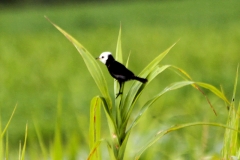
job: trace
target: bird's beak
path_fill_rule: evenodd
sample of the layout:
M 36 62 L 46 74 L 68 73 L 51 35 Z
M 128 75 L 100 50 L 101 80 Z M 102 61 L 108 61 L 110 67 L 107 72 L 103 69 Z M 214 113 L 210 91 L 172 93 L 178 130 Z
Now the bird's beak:
M 96 60 L 99 60 L 99 57 L 97 57 Z

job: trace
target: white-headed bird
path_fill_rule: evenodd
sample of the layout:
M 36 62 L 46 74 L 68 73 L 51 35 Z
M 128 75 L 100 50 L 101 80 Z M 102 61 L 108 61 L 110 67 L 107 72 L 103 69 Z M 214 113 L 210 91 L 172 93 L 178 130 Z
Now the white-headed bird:
M 121 91 L 122 85 L 125 81 L 131 80 L 135 80 L 139 81 L 143 83 L 146 83 L 147 81 L 147 79 L 138 77 L 134 75 L 135 74 L 128 69 L 122 64 L 115 60 L 111 53 L 112 52 L 103 52 L 97 59 L 99 60 L 106 65 L 111 76 L 117 80 L 120 86 L 119 91 L 119 92 L 116 96 L 116 98 L 121 94 L 123 93 Z

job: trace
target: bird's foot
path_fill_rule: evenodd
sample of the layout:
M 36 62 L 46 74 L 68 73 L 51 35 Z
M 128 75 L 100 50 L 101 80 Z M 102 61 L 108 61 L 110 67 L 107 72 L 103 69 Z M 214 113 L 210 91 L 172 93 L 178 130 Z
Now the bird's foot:
M 118 96 L 122 94 L 122 92 L 118 92 L 120 93 L 116 94 L 116 98 L 117 100 Z

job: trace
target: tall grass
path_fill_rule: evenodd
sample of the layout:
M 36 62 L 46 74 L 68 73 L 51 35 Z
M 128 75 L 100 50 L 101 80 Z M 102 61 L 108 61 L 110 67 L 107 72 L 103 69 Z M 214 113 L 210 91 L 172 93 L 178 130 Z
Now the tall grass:
M 132 52 L 127 65 L 138 74 L 149 62 L 177 39 L 182 39 L 171 51 L 171 56 L 167 56 L 161 61 L 161 65 L 174 64 L 186 70 L 195 80 L 207 82 L 216 86 L 222 85 L 226 96 L 230 99 L 232 95 L 232 78 L 234 74 L 236 65 L 239 60 L 239 0 L 226 1 L 222 0 L 203 0 L 198 2 L 185 0 L 182 1 L 171 1 L 123 3 L 87 4 L 70 4 L 62 6 L 31 6 L 1 7 L 0 14 L 1 27 L 0 32 L 0 83 L 1 89 L 0 96 L 2 124 L 2 129 L 9 119 L 14 105 L 18 100 L 18 108 L 3 140 L 5 145 L 8 141 L 8 154 L 11 160 L 11 155 L 18 156 L 19 139 L 23 145 L 25 133 L 25 125 L 28 120 L 28 141 L 26 156 L 30 155 L 34 156 L 38 152 L 46 153 L 46 157 L 51 157 L 49 145 L 53 148 L 56 122 L 58 92 L 63 93 L 62 100 L 61 131 L 60 135 L 62 139 L 64 156 L 73 156 L 87 157 L 88 141 L 89 107 L 91 97 L 102 94 L 94 87 L 94 81 L 74 48 L 62 35 L 54 31 L 49 23 L 42 16 L 47 15 L 68 31 L 87 47 L 96 58 L 102 50 L 115 50 L 119 24 L 120 20 L 123 25 L 122 47 L 123 57 L 123 63 L 127 64 L 128 53 Z M 194 90 L 189 85 L 180 90 L 176 90 L 170 94 L 164 94 L 149 107 L 132 130 L 128 142 L 125 157 L 134 157 L 137 151 L 131 149 L 143 145 L 160 130 L 165 130 L 172 125 L 203 121 L 210 122 L 225 123 L 228 114 L 224 104 L 212 94 L 203 88 L 219 116 L 214 116 L 207 102 L 202 95 Z M 222 145 L 223 129 L 206 126 L 195 126 L 173 132 L 163 137 L 141 155 L 142 159 L 155 159 L 159 157 L 163 159 L 172 159 L 176 157 L 184 159 L 198 159 L 192 157 L 199 157 L 209 155 L 219 155 Z M 138 114 L 143 104 L 161 91 L 169 84 L 183 80 L 167 70 L 158 76 L 144 90 L 133 108 L 129 123 L 133 121 Z M 105 76 L 109 90 L 110 96 L 113 100 L 114 92 L 111 79 L 103 65 L 99 65 Z M 105 139 L 109 137 L 106 119 L 102 118 L 101 137 Z M 37 136 L 32 120 L 32 116 L 39 130 L 45 152 L 38 146 Z M 125 83 L 125 93 L 130 88 L 132 83 Z M 109 145 L 104 139 L 100 146 Z M 240 92 L 236 92 L 236 106 Z M 113 109 L 117 108 L 113 101 Z
M 240 157 L 240 150 L 239 133 L 234 131 L 230 129 L 226 129 L 224 136 L 224 143 L 222 151 L 222 155 L 223 159 L 239 159 Z M 239 130 L 239 125 L 240 107 L 240 101 L 236 106 L 235 98 L 236 100 L 236 95 L 238 80 L 238 70 L 239 66 L 238 66 L 236 74 L 235 82 L 233 92 L 231 103 L 229 106 L 229 113 L 227 121 L 227 125 L 236 130 Z
M 209 104 L 212 108 L 214 113 L 217 114 L 203 91 L 198 86 L 208 89 L 228 105 L 230 105 L 230 103 L 222 91 L 211 85 L 206 83 L 192 81 L 192 78 L 183 70 L 175 66 L 169 65 L 159 67 L 159 64 L 164 57 L 168 54 L 170 50 L 175 44 L 170 47 L 150 62 L 142 71 L 139 75 L 141 77 L 146 77 L 149 81 L 145 84 L 134 81 L 128 92 L 124 91 L 120 98 L 111 100 L 104 76 L 94 57 L 74 38 L 72 36 L 48 19 L 52 25 L 62 33 L 76 48 L 82 57 L 99 90 L 102 94 L 102 96 L 93 98 L 90 111 L 90 146 L 91 150 L 88 159 L 101 159 L 99 144 L 102 142 L 100 132 L 101 125 L 100 118 L 100 100 L 102 103 L 103 109 L 105 113 L 109 128 L 111 140 L 107 142 L 107 145 L 109 153 L 109 157 L 114 160 L 119 160 L 124 159 L 126 148 L 131 131 L 139 121 L 143 115 L 156 100 L 166 93 L 189 85 L 201 92 L 207 99 Z M 179 75 L 183 77 L 184 81 L 176 82 L 169 85 L 155 96 L 149 100 L 140 108 L 140 112 L 132 122 L 129 122 L 134 107 L 141 94 L 145 88 L 154 78 L 168 68 L 172 68 Z M 142 146 L 138 146 L 141 148 L 135 156 L 135 159 L 139 159 L 144 151 L 150 147 L 160 139 L 161 137 L 170 132 L 191 126 L 202 125 L 209 125 L 223 127 L 230 130 L 236 134 L 238 128 L 216 123 L 204 122 L 198 122 L 194 123 L 189 123 L 175 126 L 163 131 L 158 132 L 151 140 Z M 117 44 L 116 55 L 116 59 L 122 63 L 121 34 L 121 28 L 120 30 Z M 117 83 L 115 80 L 114 85 L 115 94 L 117 92 Z M 115 105 L 111 104 L 113 100 Z
M 155 57 L 175 41 L 181 37 L 179 44 L 171 50 L 171 56 L 164 57 L 162 64 L 174 64 L 186 70 L 195 80 L 207 82 L 216 86 L 222 85 L 227 96 L 231 95 L 231 79 L 235 67 L 238 61 L 238 41 L 239 33 L 238 8 L 239 0 L 234 0 L 229 3 L 223 0 L 204 1 L 198 2 L 186 0 L 182 1 L 127 3 L 108 3 L 99 5 L 85 4 L 72 4 L 61 6 L 51 6 L 5 7 L 0 9 L 1 28 L 0 33 L 0 76 L 1 91 L 0 98 L 3 125 L 8 121 L 8 115 L 12 112 L 11 107 L 18 101 L 18 110 L 9 129 L 9 143 L 17 143 L 25 134 L 24 124 L 29 121 L 28 132 L 33 136 L 29 139 L 33 144 L 36 136 L 34 127 L 30 120 L 35 117 L 45 141 L 51 141 L 55 127 L 53 123 L 47 123 L 56 117 L 56 103 L 58 92 L 63 92 L 63 110 L 62 129 L 66 136 L 69 129 L 73 130 L 78 123 L 72 115 L 79 111 L 82 116 L 81 128 L 86 128 L 88 117 L 82 118 L 88 113 L 90 98 L 101 93 L 93 87 L 89 88 L 88 85 L 94 86 L 94 82 L 76 51 L 58 32 L 54 32 L 51 25 L 42 17 L 46 14 L 72 34 L 89 49 L 95 58 L 102 50 L 115 50 L 119 24 L 121 20 L 124 33 L 122 37 L 123 55 L 123 62 L 125 63 L 129 52 L 131 52 L 129 67 L 138 73 Z M 157 123 L 163 123 L 167 118 L 169 126 L 179 121 L 171 111 L 177 112 L 183 122 L 188 119 L 192 121 L 197 120 L 204 120 L 206 115 L 210 120 L 223 123 L 226 117 L 224 106 L 211 94 L 209 98 L 215 107 L 219 116 L 213 116 L 211 111 L 204 114 L 195 114 L 205 112 L 208 106 L 206 101 L 198 94 L 192 94 L 193 90 L 188 86 L 181 90 L 177 90 L 170 95 L 165 93 L 163 100 L 156 100 L 155 105 L 160 107 L 153 107 L 148 110 L 148 119 Z M 164 72 L 153 81 L 142 94 L 146 99 L 140 98 L 136 105 L 142 104 L 157 93 L 150 88 L 157 88 L 161 90 L 171 82 L 182 80 L 170 72 Z M 222 133 L 218 131 L 218 135 L 209 139 L 208 151 L 215 147 L 210 145 L 217 143 Z M 111 97 L 113 95 L 112 82 L 105 69 L 103 69 Z M 87 136 L 87 132 L 80 134 L 82 140 Z M 140 124 L 150 131 L 152 126 Z M 144 132 L 144 128 L 136 127 L 140 132 Z M 194 137 L 197 131 L 192 131 L 190 136 Z M 179 97 L 177 104 L 173 103 L 175 98 Z M 82 145 L 87 147 L 87 143 L 83 140 Z M 130 86 L 131 82 L 126 84 L 125 89 Z M 168 147 L 160 148 L 167 152 Z M 138 111 L 137 106 L 132 112 Z M 175 12 L 169 12 L 170 7 Z M 85 89 L 90 94 L 84 94 Z M 185 146 L 191 150 L 192 146 Z M 195 107 L 193 104 L 202 104 Z M 174 144 L 175 139 L 170 143 Z M 100 68 L 105 67 L 100 64 Z M 107 133 L 103 131 L 103 136 Z M 187 99 L 184 97 L 192 97 Z
M 2 131 L 2 124 L 0 119 L 0 122 L 0 153 L 0 159 L 3 159 L 8 160 L 9 158 L 9 137 L 7 131 L 10 124 L 17 108 L 17 103 L 13 110 L 11 116 L 10 116 L 8 121 L 6 125 Z M 25 156 L 27 141 L 28 126 L 26 123 L 25 136 L 23 143 L 20 140 L 19 145 L 18 160 L 24 160 L 25 158 Z M 15 158 L 17 158 L 17 155 L 15 155 Z

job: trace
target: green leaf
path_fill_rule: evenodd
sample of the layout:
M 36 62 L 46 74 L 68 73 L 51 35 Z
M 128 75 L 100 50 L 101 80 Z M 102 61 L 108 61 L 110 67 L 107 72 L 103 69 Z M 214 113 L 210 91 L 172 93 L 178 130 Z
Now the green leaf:
M 227 129 L 225 131 L 224 138 L 224 142 L 222 152 L 222 158 L 225 159 L 231 159 L 232 156 L 237 156 L 239 160 L 240 156 L 240 152 L 238 138 L 238 133 L 231 131 L 233 130 Z M 239 65 L 238 65 L 236 74 L 234 87 L 233 90 L 233 94 L 231 103 L 229 107 L 229 112 L 227 121 L 227 125 L 230 127 L 237 129 L 239 128 L 239 122 L 240 108 L 240 104 L 239 102 L 238 107 L 236 110 L 235 103 L 235 98 L 237 86 L 238 78 L 238 71 Z
M 116 53 L 116 57 L 115 58 L 118 62 L 123 63 L 122 51 L 121 38 L 121 26 L 120 26 L 118 38 L 117 42 Z
M 111 160 L 116 160 L 113 150 L 113 149 L 109 142 L 105 139 L 101 139 L 97 141 L 94 145 L 88 157 L 88 160 L 93 160 L 93 156 L 95 153 L 97 148 L 99 148 L 99 147 L 102 142 L 106 142 L 108 151 L 109 151 L 109 155 Z
M 149 63 L 142 71 L 139 75 L 139 77 L 147 77 L 148 81 L 146 84 L 143 84 L 137 81 L 134 81 L 127 95 L 123 97 L 123 102 L 125 102 L 120 105 L 122 105 L 121 108 L 123 108 L 123 116 L 128 118 L 131 113 L 133 107 L 136 101 L 140 95 L 142 91 L 145 87 L 146 85 L 150 83 L 149 74 L 151 74 L 154 70 L 155 72 L 156 67 L 164 57 L 168 54 L 171 49 L 176 43 L 174 43 L 174 44 L 158 56 Z M 123 118 L 124 120 L 126 119 L 124 118 Z
M 139 113 L 129 128 L 127 132 L 129 132 L 138 122 L 141 117 L 149 108 L 156 100 L 166 93 L 170 91 L 175 90 L 188 85 L 191 85 L 195 82 L 189 81 L 183 81 L 181 82 L 177 82 L 172 84 L 168 86 L 162 91 L 146 102 L 140 110 Z
M 127 59 L 126 63 L 126 67 L 128 67 L 130 58 L 131 52 L 130 52 Z
M 8 131 L 6 135 L 6 140 L 5 153 L 5 160 L 8 160 L 9 158 L 9 144 Z M 1 158 L 3 159 L 2 156 Z
M 117 146 L 119 146 L 119 138 L 118 140 L 119 134 L 117 130 L 116 123 L 115 125 L 114 120 L 112 116 L 109 112 L 106 101 L 104 98 L 105 97 L 100 97 L 102 101 L 103 106 L 105 114 L 107 119 L 110 132 L 113 144 L 112 149 L 113 147 L 114 153 L 115 156 L 117 153 Z
M 126 150 L 127 143 L 130 135 L 130 132 L 129 132 L 125 134 L 124 137 L 123 142 L 122 142 L 120 147 L 119 150 L 118 159 L 124 159 L 124 155 Z
M 166 50 L 163 52 L 152 61 L 145 67 L 139 75 L 139 76 L 143 76 L 145 75 L 155 68 L 160 62 L 169 52 L 175 45 L 177 42 L 175 43 Z
M 92 147 L 89 155 L 87 159 L 88 160 L 100 160 L 101 159 L 100 155 L 99 151 L 100 153 L 99 147 L 101 143 L 103 140 L 99 140 L 95 142 Z
M 62 101 L 61 94 L 59 94 L 58 97 L 57 111 L 55 128 L 54 135 L 53 145 L 52 152 L 53 150 L 52 154 L 53 160 L 58 160 L 62 158 L 63 156 L 63 149 L 62 136 L 61 138 L 62 132 L 61 128 L 62 126 L 61 122 L 62 118 Z
M 161 138 L 165 135 L 173 131 L 174 131 L 188 127 L 192 126 L 201 125 L 207 125 L 221 127 L 230 129 L 235 131 L 235 132 L 239 131 L 235 129 L 222 124 L 215 123 L 203 122 L 196 122 L 194 123 L 189 123 L 180 125 L 176 125 L 166 130 L 160 131 L 149 141 L 139 150 L 135 157 L 135 160 L 138 160 L 144 151 L 145 151 L 154 144 Z
M 196 84 L 204 88 L 209 90 L 224 101 L 228 104 L 230 104 L 230 103 L 226 97 L 223 93 L 223 92 L 220 91 L 220 90 L 213 86 L 209 84 L 200 82 L 196 82 Z
M 106 100 L 108 104 L 108 107 L 112 108 L 112 104 L 110 96 L 108 90 L 106 81 L 104 77 L 101 69 L 98 64 L 96 59 L 85 49 L 83 45 L 78 42 L 78 41 L 65 31 L 58 26 L 52 22 L 46 17 L 47 20 L 58 30 L 73 44 L 78 51 L 82 57 L 90 73 L 99 89 L 102 95 Z
M 47 148 L 44 143 L 43 137 L 37 124 L 35 119 L 34 118 L 33 116 L 33 123 L 37 136 L 40 147 L 41 150 L 45 160 L 46 158 L 47 160 L 48 156 Z
M 1 133 L 1 139 L 2 139 L 9 126 L 15 112 L 17 107 L 17 104 L 16 104 L 12 113 L 4 129 Z
M 238 63 L 236 74 L 234 86 L 233 96 L 232 97 L 232 102 L 236 101 L 235 100 L 235 97 L 237 88 L 238 80 L 238 75 L 239 65 Z
M 110 143 L 106 141 L 107 143 L 107 147 L 109 154 L 111 160 L 116 160 L 115 156 L 113 150 L 114 152 L 114 150 L 110 144 Z
M 176 73 L 185 80 L 189 80 L 192 81 L 192 79 L 188 73 L 182 69 L 178 67 L 172 65 L 171 68 L 172 69 L 176 72 L 174 73 Z
M 148 78 L 148 83 L 149 83 L 153 80 L 154 80 L 155 77 L 164 71 L 168 68 L 172 66 L 169 65 L 165 65 L 161 67 L 157 66 L 156 66 L 154 70 L 151 70 L 153 71 L 149 73 Z M 124 123 L 125 121 L 124 126 L 125 126 L 127 122 L 130 117 L 134 104 L 135 103 L 133 103 L 127 113 L 124 113 L 124 115 L 126 115 L 123 119 L 125 120 Z M 144 86 L 139 87 L 141 88 L 132 88 L 132 92 L 141 92 L 144 88 Z M 141 85 L 140 83 L 139 85 Z
M 193 81 L 189 74 L 182 69 L 178 67 L 174 66 L 171 66 L 171 67 L 175 72 L 176 73 L 181 77 L 186 80 L 188 80 Z M 212 109 L 216 116 L 217 114 L 209 99 L 208 98 L 201 88 L 199 88 L 199 86 L 195 83 L 191 85 L 196 89 L 202 94 L 203 94 L 203 95 L 206 99 Z M 223 92 L 222 93 L 224 96 Z
M 26 147 L 27 139 L 28 126 L 26 123 L 25 137 L 23 147 L 21 151 L 21 156 L 20 160 L 24 160 L 25 156 Z
M 123 63 L 122 53 L 121 40 L 121 28 L 120 26 L 118 38 L 117 42 L 116 53 L 115 59 L 121 63 Z M 122 94 L 116 99 L 115 100 L 116 117 L 116 125 L 119 126 L 122 122 L 120 109 L 120 105 L 122 98 L 121 99 L 122 95 Z M 114 96 L 118 94 L 119 90 L 119 86 L 120 88 L 118 81 L 114 79 L 114 94 L 115 94 Z M 124 84 L 123 84 L 122 88 L 122 92 L 123 92 Z
M 100 109 L 101 104 L 101 100 L 99 96 L 97 96 L 92 99 L 90 107 L 90 126 L 89 131 L 90 147 L 91 151 L 92 149 L 91 158 L 92 160 L 96 160 L 100 159 L 101 155 L 100 153 L 100 149 L 97 146 L 99 145 L 96 145 L 100 139 L 101 135 L 101 107 Z
M 140 110 L 139 114 L 138 115 L 135 119 L 131 125 L 128 130 L 129 131 L 136 125 L 141 117 L 149 108 L 156 100 L 166 93 L 170 91 L 178 89 L 188 85 L 191 85 L 196 84 L 207 89 L 208 89 L 214 93 L 225 101 L 226 99 L 226 98 L 223 93 L 214 87 L 214 86 L 207 84 L 199 82 L 187 81 L 180 81 L 182 82 L 177 82 L 173 83 L 168 86 L 162 91 L 160 92 L 152 98 L 146 102 Z M 166 65 L 165 67 L 167 67 Z
M 117 43 L 116 50 L 116 54 L 115 59 L 121 63 L 123 62 L 122 53 L 121 38 L 121 28 L 120 26 L 119 33 Z M 114 79 L 114 91 L 115 95 L 117 94 L 119 90 L 119 86 L 118 81 Z M 115 107 L 116 106 L 117 106 L 119 102 L 120 101 L 116 101 Z M 121 99 L 122 98 L 118 98 L 117 100 Z M 123 95 L 119 95 L 120 97 Z

